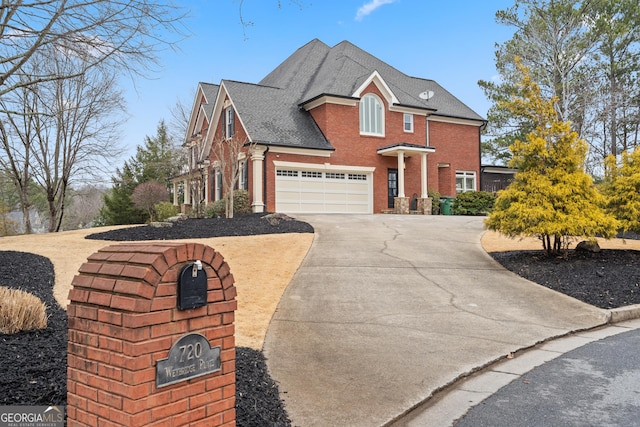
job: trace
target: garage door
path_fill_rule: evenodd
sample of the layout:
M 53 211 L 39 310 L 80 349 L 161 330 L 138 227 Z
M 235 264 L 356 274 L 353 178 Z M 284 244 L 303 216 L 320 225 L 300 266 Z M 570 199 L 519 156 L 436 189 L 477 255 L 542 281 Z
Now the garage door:
M 277 212 L 298 213 L 341 213 L 368 214 L 373 212 L 372 203 L 372 174 L 359 171 L 333 171 L 305 170 L 293 168 L 278 168 L 276 172 L 276 208 Z

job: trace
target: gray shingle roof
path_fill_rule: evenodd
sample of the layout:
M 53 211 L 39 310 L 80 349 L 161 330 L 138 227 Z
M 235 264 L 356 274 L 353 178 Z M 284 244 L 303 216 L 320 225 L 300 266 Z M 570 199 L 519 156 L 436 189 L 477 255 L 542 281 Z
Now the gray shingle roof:
M 216 84 L 212 84 L 208 83 L 200 82 L 200 87 L 201 87 L 206 99 L 206 103 L 203 108 L 205 113 L 206 118 L 210 124 L 212 120 L 213 111 L 215 104 L 214 104 L 219 91 L 220 86 Z
M 257 143 L 319 149 L 332 149 L 331 145 L 320 131 L 310 114 L 298 106 L 319 96 L 327 95 L 350 97 L 376 70 L 403 106 L 434 110 L 436 115 L 484 121 L 484 119 L 434 81 L 408 76 L 347 41 L 342 42 L 331 48 L 316 38 L 300 48 L 265 77 L 257 84 L 253 84 L 224 80 L 223 83 L 251 139 Z M 434 94 L 430 100 L 420 99 L 419 93 L 431 90 Z
M 224 80 L 223 83 L 228 92 L 240 119 L 252 141 L 262 144 L 333 150 L 333 148 L 325 138 L 309 113 L 299 109 L 292 94 L 288 90 L 267 86 Z

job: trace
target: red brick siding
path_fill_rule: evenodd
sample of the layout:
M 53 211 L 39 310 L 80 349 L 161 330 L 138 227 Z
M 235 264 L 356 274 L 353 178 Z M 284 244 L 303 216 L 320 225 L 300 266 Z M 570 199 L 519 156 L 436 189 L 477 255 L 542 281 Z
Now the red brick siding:
M 330 157 L 320 157 L 267 152 L 265 161 L 266 177 L 266 194 L 264 198 L 267 211 L 275 211 L 275 170 L 274 161 L 302 162 L 307 163 L 375 167 L 373 178 L 374 199 L 373 212 L 379 212 L 387 208 L 387 173 L 389 168 L 397 168 L 397 158 L 382 156 L 376 153 L 379 148 L 393 144 L 404 143 L 426 146 L 426 116 L 414 115 L 414 133 L 404 132 L 403 112 L 389 111 L 388 104 L 376 85 L 372 83 L 362 94 L 375 93 L 384 104 L 385 126 L 385 135 L 381 137 L 359 135 L 359 104 L 352 106 L 332 104 L 323 104 L 309 111 L 319 128 L 335 149 Z M 479 135 L 480 130 L 478 126 L 430 121 L 429 126 L 429 146 L 436 148 L 435 153 L 428 154 L 428 188 L 439 191 L 443 195 L 455 195 L 455 170 L 475 171 L 478 183 L 480 170 Z M 405 196 L 410 197 L 421 194 L 421 171 L 420 156 L 405 158 Z M 248 159 L 250 197 L 252 201 L 252 162 Z M 236 133 L 247 136 L 237 120 Z M 438 163 L 450 163 L 450 168 L 438 168 Z M 222 133 L 221 124 L 216 131 L 216 137 L 221 137 Z M 211 155 L 212 162 L 216 159 Z M 262 192 L 263 188 L 255 190 Z
M 237 307 L 233 277 L 221 254 L 209 247 L 199 244 L 125 244 L 106 247 L 89 257 L 73 281 L 68 310 L 69 328 L 68 361 L 68 426 L 87 426 L 106 425 L 113 426 L 182 425 L 189 422 L 193 425 L 235 426 L 235 367 L 234 312 Z M 221 371 L 158 389 L 155 384 L 155 366 L 158 359 L 166 358 L 171 345 L 187 332 L 201 333 L 215 346 L 221 346 Z M 187 262 L 201 259 L 208 277 L 208 304 L 204 307 L 181 311 L 176 308 L 178 275 Z

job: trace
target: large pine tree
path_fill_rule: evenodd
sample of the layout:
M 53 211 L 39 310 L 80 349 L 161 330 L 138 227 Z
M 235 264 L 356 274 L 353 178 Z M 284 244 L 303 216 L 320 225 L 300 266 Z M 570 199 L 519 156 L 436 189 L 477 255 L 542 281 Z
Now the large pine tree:
M 117 169 L 116 174 L 112 179 L 114 187 L 104 196 L 104 207 L 100 212 L 101 223 L 108 225 L 130 224 L 143 223 L 149 220 L 149 214 L 134 207 L 132 197 L 134 189 L 140 184 L 153 181 L 169 186 L 170 178 L 178 174 L 182 164 L 180 153 L 174 145 L 169 135 L 165 122 L 161 121 L 158 125 L 155 137 L 146 136 L 144 146 L 137 146 L 136 155 L 128 160 L 121 169 Z
M 528 69 L 518 63 L 522 78 L 519 84 L 520 95 L 503 104 L 515 115 L 519 115 L 535 124 L 534 130 L 528 133 L 525 140 L 517 140 L 510 148 L 512 155 L 510 166 L 518 170 L 514 180 L 508 188 L 499 193 L 494 209 L 485 222 L 489 229 L 499 231 L 511 237 L 522 236 L 534 236 L 540 238 L 545 252 L 550 255 L 555 255 L 567 250 L 572 238 L 592 238 L 596 236 L 611 237 L 616 234 L 617 221 L 603 210 L 604 198 L 593 185 L 592 179 L 584 170 L 587 145 L 571 128 L 570 123 L 560 120 L 554 106 L 554 100 L 544 100 L 538 85 L 532 80 Z

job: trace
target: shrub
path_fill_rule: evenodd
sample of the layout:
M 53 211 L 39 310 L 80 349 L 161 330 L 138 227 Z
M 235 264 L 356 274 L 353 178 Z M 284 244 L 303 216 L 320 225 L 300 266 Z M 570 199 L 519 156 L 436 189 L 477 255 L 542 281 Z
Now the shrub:
M 428 189 L 428 197 L 432 198 L 432 212 L 430 212 L 434 215 L 438 215 L 440 212 L 440 193 L 437 191 L 432 189 Z
M 205 209 L 204 216 L 207 218 L 225 217 L 225 201 L 221 199 L 214 202 L 208 205 Z
M 495 201 L 495 196 L 491 193 L 484 191 L 469 191 L 457 195 L 453 204 L 452 211 L 453 215 L 485 215 L 492 212 Z
M 252 209 L 251 208 L 251 202 L 249 196 L 248 190 L 236 190 L 234 193 L 234 214 L 244 214 L 251 213 Z
M 12 289 L 5 287 L 0 287 L 0 333 L 7 334 L 14 334 L 18 332 L 36 329 L 44 329 L 47 325 L 46 307 L 42 301 L 34 295 L 18 289 Z
M 179 208 L 172 203 L 164 201 L 164 202 L 157 203 L 154 207 L 155 212 L 157 221 L 164 221 L 168 218 L 175 216 L 179 214 Z
M 246 190 L 234 190 L 234 205 L 233 214 L 244 214 L 251 213 L 252 209 L 248 191 Z M 204 215 L 207 218 L 222 217 L 226 217 L 226 210 L 225 199 L 220 199 L 208 205 L 205 210 Z
M 155 181 L 149 181 L 138 185 L 135 188 L 132 195 L 132 200 L 133 204 L 136 208 L 146 212 L 148 215 L 150 221 L 154 221 L 155 217 L 154 206 L 160 202 L 168 200 L 169 196 L 169 193 L 165 185 Z

